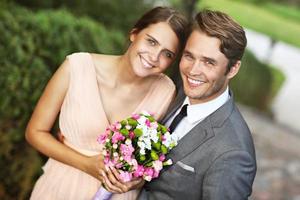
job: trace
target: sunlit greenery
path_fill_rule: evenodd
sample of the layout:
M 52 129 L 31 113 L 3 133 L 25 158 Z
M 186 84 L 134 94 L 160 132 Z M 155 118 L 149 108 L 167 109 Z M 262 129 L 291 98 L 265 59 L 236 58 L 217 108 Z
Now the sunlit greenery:
M 276 40 L 280 40 L 291 44 L 300 47 L 300 26 L 299 17 L 300 13 L 299 9 L 286 7 L 287 6 L 275 6 L 275 4 L 262 4 L 260 3 L 254 4 L 250 2 L 242 2 L 230 0 L 201 0 L 199 4 L 198 3 L 199 8 L 209 7 L 210 8 L 221 10 L 229 14 L 239 22 L 245 27 L 260 32 L 264 33 L 268 35 Z M 289 19 L 293 18 L 293 20 Z
M 10 200 L 15 199 L 27 199 L 36 179 L 41 173 L 41 167 L 44 161 L 38 153 L 25 142 L 24 135 L 26 124 L 38 99 L 48 80 L 67 55 L 74 52 L 82 51 L 102 53 L 122 53 L 127 42 L 128 32 L 136 20 L 147 8 L 151 7 L 154 1 L 126 0 L 115 1 L 107 0 L 46 0 L 42 1 L 30 0 L 14 0 L 15 4 L 7 3 L 3 0 L 0 4 L 0 83 L 1 87 L 0 94 L 0 162 L 1 169 L 0 174 L 0 199 Z M 258 61 L 252 54 L 247 52 L 244 58 L 242 67 L 239 74 L 232 83 L 232 89 L 234 90 L 236 99 L 243 103 L 267 112 L 272 98 L 284 80 L 282 73 Z M 288 12 L 281 14 L 262 9 L 252 4 L 215 0 L 203 0 L 201 5 L 211 5 L 217 8 L 223 9 L 246 26 L 265 33 L 276 31 L 270 36 L 282 39 L 285 31 L 291 27 L 286 37 L 290 37 L 291 41 L 295 41 L 295 35 L 298 30 L 297 23 L 292 20 L 286 24 Z M 178 5 L 182 5 L 183 0 L 173 0 Z M 175 66 L 169 69 L 168 73 L 172 74 L 172 70 L 179 66 Z

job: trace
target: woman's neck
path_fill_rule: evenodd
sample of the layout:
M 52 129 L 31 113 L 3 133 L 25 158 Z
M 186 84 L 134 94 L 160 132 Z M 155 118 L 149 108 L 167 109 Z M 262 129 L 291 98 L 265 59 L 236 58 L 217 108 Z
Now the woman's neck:
M 118 62 L 116 81 L 117 84 L 120 84 L 125 85 L 123 84 L 130 85 L 142 85 L 146 83 L 150 78 L 151 77 L 141 77 L 137 76 L 133 70 L 133 67 L 130 65 L 128 56 L 126 53 L 120 57 L 119 58 L 117 62 Z

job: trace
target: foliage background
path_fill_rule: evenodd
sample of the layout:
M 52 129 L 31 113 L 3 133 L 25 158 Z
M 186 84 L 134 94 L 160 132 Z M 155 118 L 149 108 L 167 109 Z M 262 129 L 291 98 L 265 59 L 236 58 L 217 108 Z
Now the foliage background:
M 156 1 L 122 0 L 117 1 L 103 0 L 90 0 L 89 2 L 81 0 L 46 0 L 42 1 L 30 0 L 15 0 L 14 2 L 0 1 L 0 89 L 0 199 L 27 199 L 36 179 L 41 173 L 41 167 L 44 162 L 45 158 L 32 149 L 25 141 L 24 132 L 26 125 L 34 107 L 42 91 L 50 77 L 64 59 L 66 55 L 80 51 L 114 54 L 122 53 L 127 43 L 127 35 L 135 20 L 146 10 L 154 6 Z M 231 86 L 235 94 L 235 98 L 242 103 L 271 114 L 268 106 L 284 79 L 281 72 L 257 60 L 251 53 L 247 52 L 243 60 L 243 65 L 238 77 L 233 80 Z M 186 1 L 173 0 L 168 3 L 181 9 L 188 2 L 193 6 L 186 6 L 184 11 L 189 14 L 193 13 L 188 10 L 194 7 L 196 1 Z M 175 80 L 177 65 L 169 69 L 167 73 Z

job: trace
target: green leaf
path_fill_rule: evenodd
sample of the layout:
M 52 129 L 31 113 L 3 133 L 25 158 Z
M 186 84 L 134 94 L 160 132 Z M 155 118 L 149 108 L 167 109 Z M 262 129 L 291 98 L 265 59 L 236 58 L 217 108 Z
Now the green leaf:
M 128 136 L 129 135 L 129 131 L 126 129 L 124 128 L 120 130 L 120 133 L 125 136 Z
M 135 130 L 134 128 L 134 133 L 136 137 L 140 137 L 143 133 L 143 131 L 141 129 L 137 128 Z
M 128 124 L 133 127 L 136 127 L 138 123 L 137 121 L 131 118 L 128 119 Z
M 161 151 L 163 154 L 167 154 L 168 152 L 168 150 L 166 146 L 162 144 L 161 147 Z
M 158 160 L 159 158 L 159 157 L 155 151 L 151 150 L 151 153 L 150 154 L 152 159 L 154 160 Z

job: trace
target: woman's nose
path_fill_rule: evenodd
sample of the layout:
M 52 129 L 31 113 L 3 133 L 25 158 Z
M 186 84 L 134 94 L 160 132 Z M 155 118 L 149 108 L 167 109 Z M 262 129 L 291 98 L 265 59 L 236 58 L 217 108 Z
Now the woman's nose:
M 150 61 L 153 62 L 157 62 L 159 60 L 160 52 L 161 52 L 159 48 L 154 48 L 156 49 L 152 49 L 152 51 L 150 53 L 149 58 L 150 56 Z

